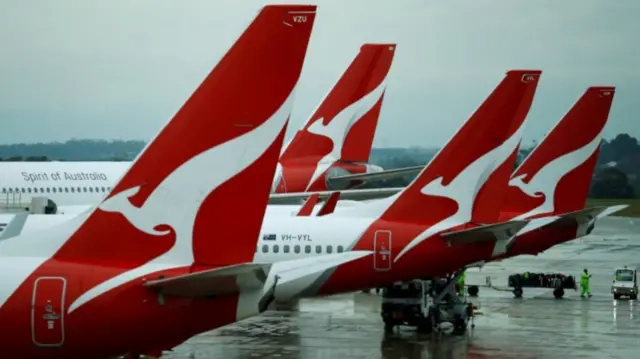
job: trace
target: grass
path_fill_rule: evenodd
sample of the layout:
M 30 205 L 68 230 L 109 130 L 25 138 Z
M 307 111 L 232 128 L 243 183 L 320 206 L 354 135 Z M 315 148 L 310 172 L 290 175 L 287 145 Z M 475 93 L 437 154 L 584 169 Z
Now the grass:
M 640 217 L 640 199 L 588 199 L 587 204 L 588 207 L 597 206 L 609 206 L 627 204 L 630 206 L 621 211 L 614 214 L 614 216 L 633 217 Z

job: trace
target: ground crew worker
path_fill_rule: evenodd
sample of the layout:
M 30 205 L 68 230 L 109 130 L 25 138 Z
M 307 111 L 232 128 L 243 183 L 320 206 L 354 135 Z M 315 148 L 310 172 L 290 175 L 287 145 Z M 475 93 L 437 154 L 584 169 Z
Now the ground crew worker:
M 580 285 L 581 289 L 581 297 L 585 297 L 585 293 L 588 297 L 592 297 L 592 295 L 590 292 L 589 287 L 589 283 L 591 276 L 592 275 L 588 274 L 588 270 L 585 268 L 581 275 Z
M 465 285 L 466 274 L 466 270 L 464 270 L 458 279 L 457 283 L 458 289 L 458 294 L 459 296 L 463 296 L 464 295 Z

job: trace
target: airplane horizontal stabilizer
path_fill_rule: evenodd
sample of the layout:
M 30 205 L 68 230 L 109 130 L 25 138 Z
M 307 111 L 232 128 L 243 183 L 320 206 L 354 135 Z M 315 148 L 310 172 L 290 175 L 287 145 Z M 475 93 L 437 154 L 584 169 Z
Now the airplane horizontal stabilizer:
M 197 297 L 222 296 L 237 293 L 244 290 L 260 289 L 265 283 L 271 264 L 242 263 L 204 271 L 163 279 L 147 281 L 144 286 L 152 289 L 161 290 L 163 294 L 168 295 L 184 297 Z
M 618 205 L 620 206 L 602 207 L 592 207 L 559 215 L 546 217 L 537 218 L 532 220 L 523 228 L 518 233 L 518 235 L 522 235 L 526 233 L 543 227 L 550 226 L 556 228 L 560 228 L 566 226 L 580 225 L 589 223 L 595 219 L 599 219 L 619 211 L 627 207 L 627 205 Z
M 489 241 L 505 241 L 511 238 L 522 228 L 529 222 L 526 220 L 515 220 L 512 221 L 489 225 L 484 225 L 479 227 L 450 232 L 442 234 L 443 238 L 448 241 L 449 245 L 452 243 L 469 243 Z
M 270 282 L 267 278 L 272 277 L 277 278 L 276 288 L 283 284 L 309 275 L 327 270 L 373 253 L 369 251 L 349 251 L 347 252 L 276 262 L 272 264 L 246 263 L 208 270 L 164 279 L 152 280 L 145 283 L 146 287 L 160 291 L 165 295 L 199 298 L 229 295 L 247 291 L 256 291 L 263 290 L 266 283 Z
M 359 189 L 341 191 L 340 200 L 349 200 L 358 201 L 385 198 L 391 196 L 403 190 L 403 187 L 395 187 L 393 188 Z M 318 193 L 320 200 L 327 200 L 334 191 L 319 191 L 317 192 L 283 193 L 271 193 L 269 199 L 269 204 L 299 204 L 307 199 L 312 194 Z
M 607 207 L 606 208 L 606 209 L 596 216 L 597 220 L 613 214 L 622 210 L 630 206 L 625 204 L 626 205 L 618 205 Z
M 327 179 L 331 187 L 340 188 L 340 184 L 345 183 L 347 184 L 353 181 L 364 181 L 368 182 L 385 180 L 418 173 L 424 168 L 424 165 L 415 166 L 388 170 L 378 172 L 357 174 L 353 174 L 331 177 Z

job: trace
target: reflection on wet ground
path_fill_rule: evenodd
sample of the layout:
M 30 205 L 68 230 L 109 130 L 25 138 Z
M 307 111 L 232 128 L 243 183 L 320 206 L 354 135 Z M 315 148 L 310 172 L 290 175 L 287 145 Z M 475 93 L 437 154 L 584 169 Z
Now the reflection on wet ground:
M 495 286 L 505 285 L 509 274 L 526 271 L 539 272 L 561 272 L 577 276 L 586 266 L 593 275 L 591 287 L 594 296 L 589 299 L 581 299 L 578 292 L 569 291 L 563 300 L 555 300 L 548 289 L 525 289 L 524 299 L 514 299 L 510 292 L 481 287 L 479 297 L 474 300 L 482 312 L 475 320 L 476 328 L 463 336 L 439 335 L 420 335 L 408 328 L 385 335 L 379 314 L 380 296 L 360 293 L 305 300 L 300 302 L 298 311 L 270 311 L 259 317 L 253 318 L 195 337 L 162 358 L 180 359 L 187 358 L 199 359 L 222 358 L 226 359 L 255 358 L 387 358 L 391 359 L 436 358 L 448 359 L 481 358 L 527 359 L 532 358 L 637 358 L 640 339 L 640 310 L 637 302 L 625 299 L 614 301 L 609 291 L 614 268 L 623 265 L 633 267 L 640 266 L 640 220 L 611 219 L 599 225 L 595 235 L 557 247 L 537 257 L 527 256 L 489 265 L 480 270 L 470 270 L 467 276 L 467 284 L 484 284 L 486 276 L 490 276 Z

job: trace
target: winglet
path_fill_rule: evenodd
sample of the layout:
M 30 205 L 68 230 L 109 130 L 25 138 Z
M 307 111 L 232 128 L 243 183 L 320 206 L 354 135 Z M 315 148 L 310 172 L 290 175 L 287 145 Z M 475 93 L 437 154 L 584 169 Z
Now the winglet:
M 324 204 L 317 213 L 316 216 L 322 216 L 333 213 L 334 212 L 341 194 L 341 192 L 333 192 L 329 197 Z
M 320 195 L 317 193 L 313 193 L 312 195 L 307 198 L 307 199 L 301 207 L 296 215 L 297 216 L 310 216 L 312 213 L 315 206 L 319 201 Z
M 25 225 L 28 218 L 29 214 L 28 212 L 22 212 L 15 215 L 0 234 L 0 241 L 13 237 L 20 235 Z

